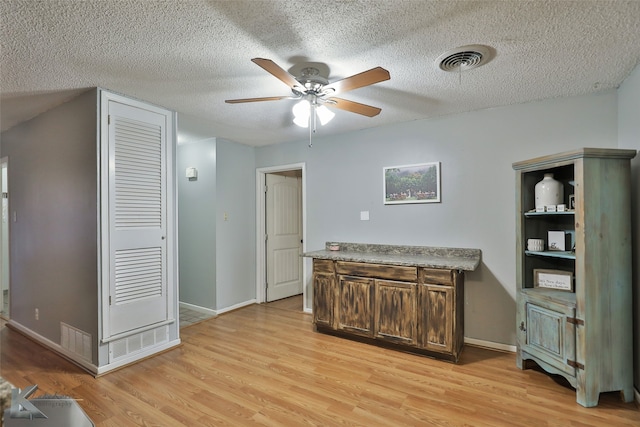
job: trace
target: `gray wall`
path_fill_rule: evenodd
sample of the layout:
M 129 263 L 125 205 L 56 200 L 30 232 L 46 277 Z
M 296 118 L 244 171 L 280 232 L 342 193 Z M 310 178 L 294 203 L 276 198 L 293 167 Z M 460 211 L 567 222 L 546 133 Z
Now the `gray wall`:
M 94 336 L 93 363 L 97 364 L 98 310 L 98 257 L 97 228 L 98 221 L 97 146 L 97 96 L 95 90 L 91 90 L 74 99 L 2 134 L 2 156 L 8 156 L 10 207 L 10 231 L 11 319 L 55 343 L 60 343 L 60 322 L 64 322 Z M 34 311 L 39 308 L 40 320 L 34 320 Z M 15 211 L 16 221 L 12 220 Z
M 255 299 L 256 274 L 255 269 L 255 148 L 217 138 L 210 137 L 191 120 L 180 120 L 179 134 L 182 141 L 178 146 L 178 180 L 180 301 L 213 310 L 224 310 L 251 302 Z M 185 177 L 185 169 L 191 166 L 198 168 L 198 181 L 188 181 Z
M 634 294 L 634 382 L 636 389 L 640 389 L 640 255 L 640 154 L 632 162 L 632 217 L 635 221 L 632 225 L 633 239 L 633 263 L 635 267 L 633 272 Z M 620 148 L 629 148 L 640 150 L 640 66 L 638 66 L 619 88 L 618 103 L 619 144 Z
M 617 147 L 617 97 L 614 90 L 603 94 L 541 101 L 383 127 L 324 138 L 316 138 L 311 149 L 305 141 L 256 148 L 256 168 L 302 162 L 307 163 L 307 250 L 321 249 L 326 241 L 337 241 L 479 248 L 483 258 L 480 268 L 466 276 L 465 315 L 465 337 L 511 345 L 515 345 L 515 175 L 511 166 L 513 162 L 581 147 Z M 441 162 L 442 184 L 442 203 L 387 206 L 383 204 L 382 167 L 434 161 Z M 360 211 L 370 211 L 370 221 L 360 221 Z M 334 120 L 348 120 L 348 113 L 339 113 Z M 308 297 L 310 284 L 306 283 Z
M 179 301 L 214 310 L 216 306 L 216 294 L 215 290 L 216 278 L 216 138 L 210 138 L 178 145 L 177 152 L 178 210 L 179 259 Z M 198 171 L 197 180 L 190 181 L 185 177 L 186 167 L 196 167 Z
M 256 299 L 256 220 L 255 193 L 256 189 L 255 154 L 254 148 L 218 139 L 217 150 L 217 271 L 216 280 L 217 308 L 222 309 Z

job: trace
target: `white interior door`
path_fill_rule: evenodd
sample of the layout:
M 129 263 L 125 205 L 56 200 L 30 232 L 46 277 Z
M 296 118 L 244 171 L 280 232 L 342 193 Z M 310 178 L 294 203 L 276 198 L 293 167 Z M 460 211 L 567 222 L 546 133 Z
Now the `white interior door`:
M 267 301 L 273 301 L 302 293 L 302 260 L 301 256 L 302 244 L 302 186 L 300 177 L 282 176 L 274 174 L 266 174 L 266 187 L 266 267 L 267 285 L 266 289 Z
M 109 278 L 109 335 L 115 335 L 167 320 L 168 310 L 167 283 L 167 124 L 168 116 L 163 114 L 109 100 L 108 105 L 108 149 L 109 191 L 108 212 L 109 234 L 108 238 Z

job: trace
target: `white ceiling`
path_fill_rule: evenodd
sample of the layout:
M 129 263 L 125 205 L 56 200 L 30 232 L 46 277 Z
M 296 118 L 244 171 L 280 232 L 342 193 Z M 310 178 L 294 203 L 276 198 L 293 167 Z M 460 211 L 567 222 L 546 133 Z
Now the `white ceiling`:
M 249 60 L 255 57 L 268 58 L 294 74 L 304 62 L 317 62 L 328 68 L 330 82 L 379 66 L 390 70 L 391 80 L 340 94 L 342 98 L 383 108 L 380 115 L 370 118 L 337 109 L 334 120 L 317 131 L 322 136 L 401 122 L 547 98 L 585 94 L 617 88 L 640 60 L 640 1 L 533 1 L 285 0 L 281 1 L 75 0 L 2 0 L 0 4 L 1 49 L 0 70 L 0 124 L 3 131 L 75 96 L 86 88 L 99 86 L 172 109 L 205 134 L 255 146 L 306 139 L 309 132 L 292 124 L 292 100 L 226 105 L 225 99 L 291 95 L 288 87 Z M 485 44 L 496 50 L 495 58 L 485 66 L 457 74 L 440 71 L 435 60 L 446 51 L 467 44 Z

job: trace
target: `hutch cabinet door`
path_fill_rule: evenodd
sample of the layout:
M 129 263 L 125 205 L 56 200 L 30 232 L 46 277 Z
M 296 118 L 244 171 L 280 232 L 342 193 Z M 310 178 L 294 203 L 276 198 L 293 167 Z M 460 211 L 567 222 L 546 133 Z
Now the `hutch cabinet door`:
M 539 304 L 528 301 L 525 304 L 526 322 L 520 330 L 527 335 L 522 350 L 536 357 L 540 360 L 572 376 L 576 375 L 575 363 L 576 345 L 575 324 L 571 323 L 575 317 L 575 309 L 571 307 L 544 307 Z
M 343 330 L 362 335 L 372 336 L 372 330 L 373 316 L 372 303 L 374 284 L 374 279 L 348 276 L 339 276 L 339 316 L 338 329 Z
M 375 280 L 376 301 L 375 314 L 375 337 L 381 339 L 389 341 L 412 345 L 417 344 L 417 333 L 416 329 L 417 323 L 417 284 L 382 280 Z

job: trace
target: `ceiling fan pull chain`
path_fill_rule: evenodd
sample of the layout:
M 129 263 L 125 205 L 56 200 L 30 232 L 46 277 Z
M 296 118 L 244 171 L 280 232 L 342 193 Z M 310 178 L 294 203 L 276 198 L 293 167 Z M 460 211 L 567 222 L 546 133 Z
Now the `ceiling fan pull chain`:
M 309 142 L 308 147 L 311 148 L 312 146 L 312 135 L 311 120 L 311 116 L 310 114 L 308 120 L 309 138 Z

